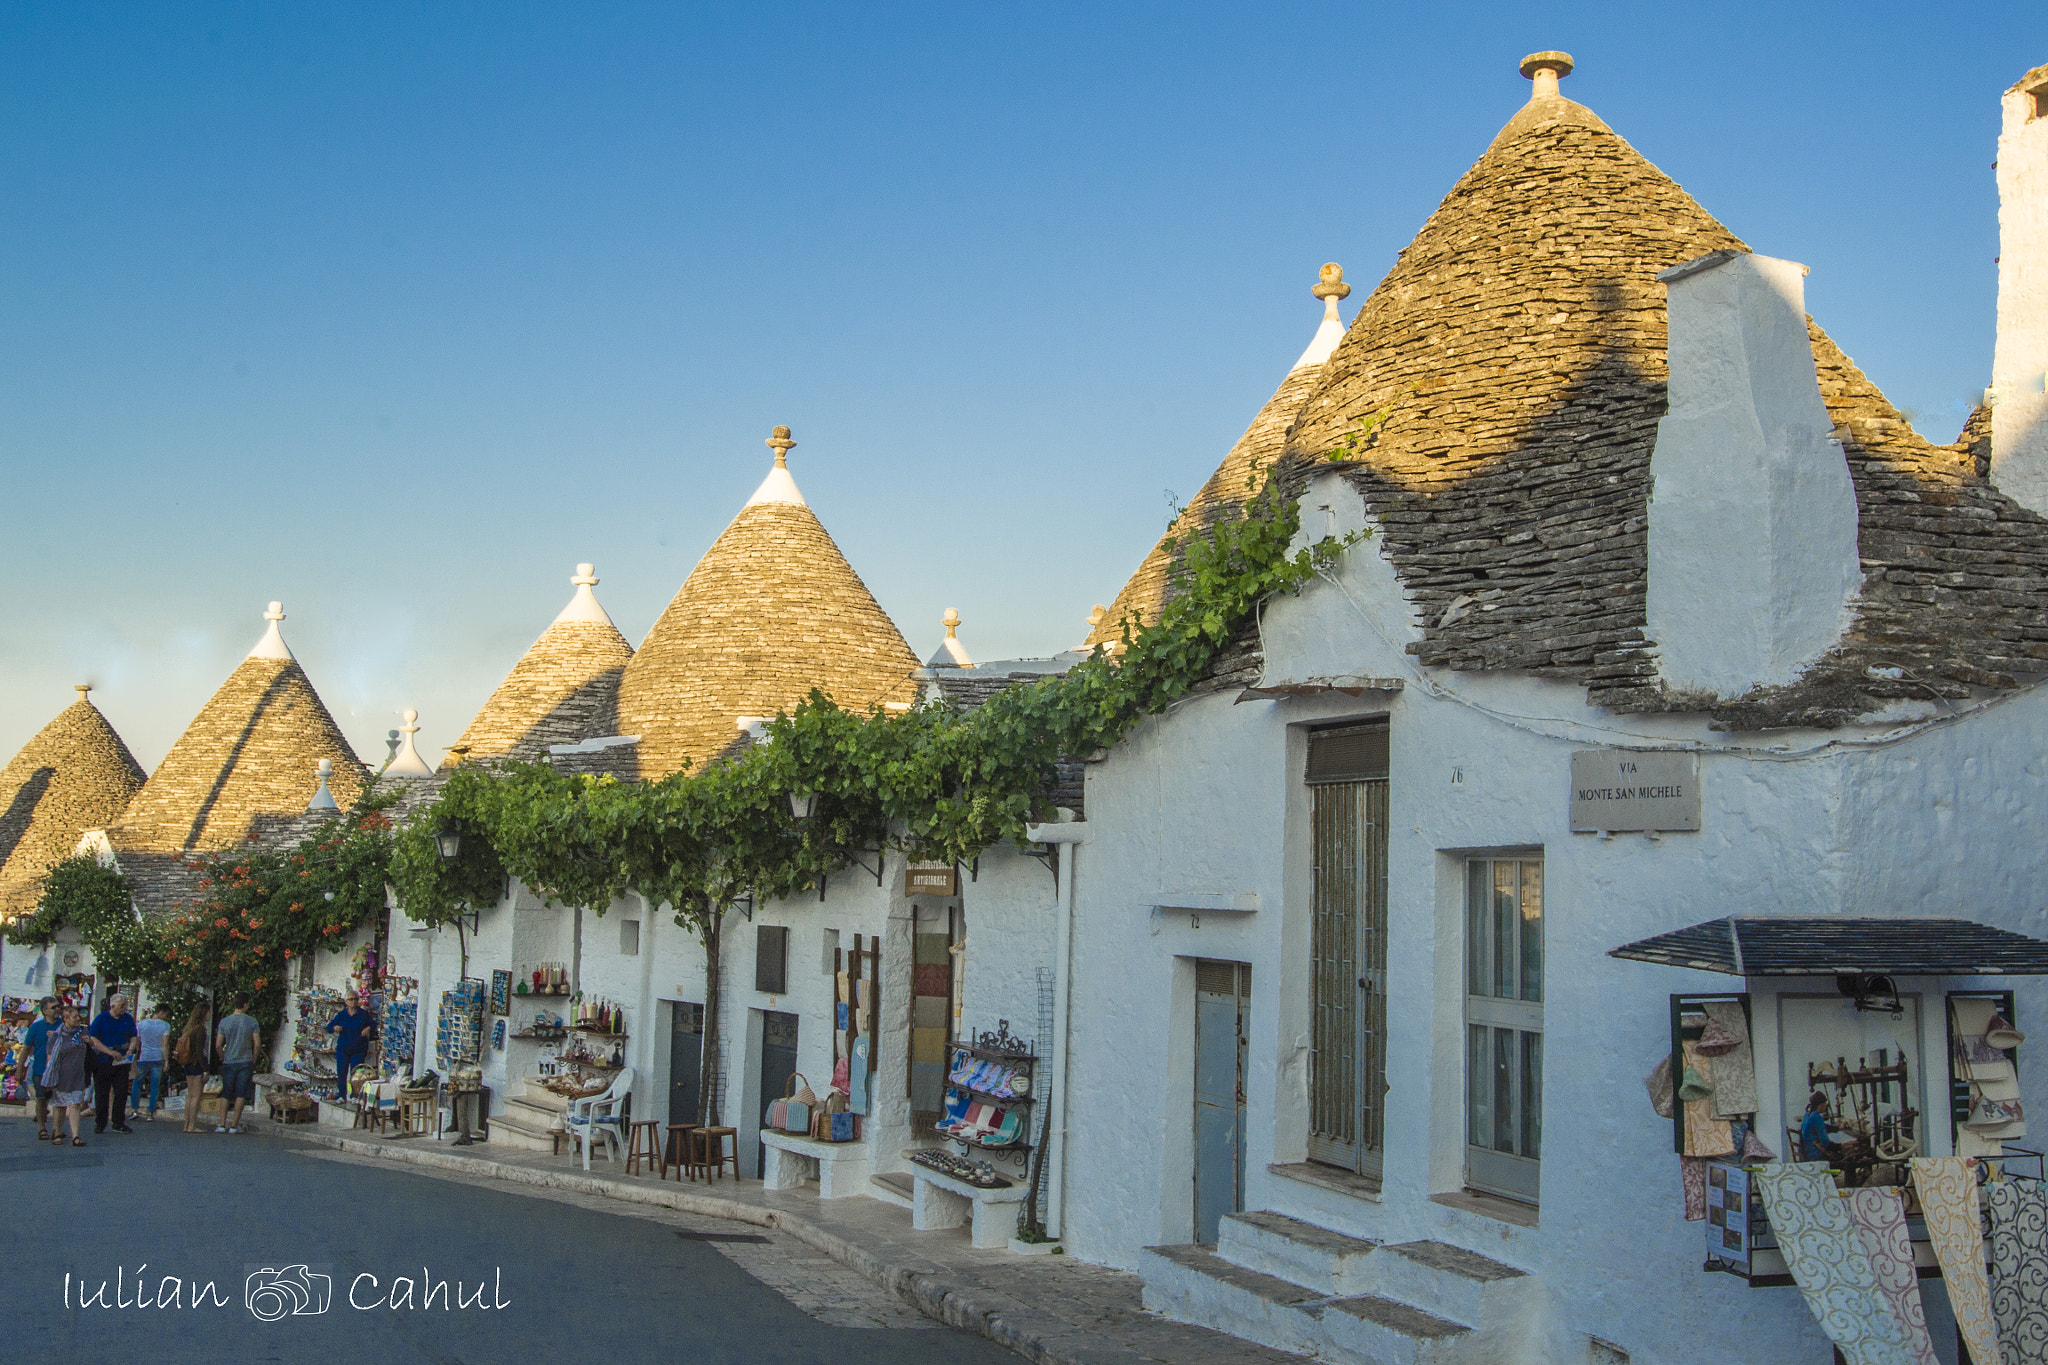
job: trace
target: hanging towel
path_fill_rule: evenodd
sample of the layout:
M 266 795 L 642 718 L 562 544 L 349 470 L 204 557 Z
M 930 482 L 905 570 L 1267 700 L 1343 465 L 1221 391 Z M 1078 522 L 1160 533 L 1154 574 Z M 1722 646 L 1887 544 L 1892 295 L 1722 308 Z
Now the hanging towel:
M 1847 1209 L 1825 1162 L 1766 1165 L 1757 1176 L 1766 1214 L 1792 1274 L 1823 1332 L 1840 1348 L 1849 1365 L 1917 1365 L 1902 1328 L 1880 1290 L 1874 1268 L 1859 1243 Z
M 2035 1181 L 2007 1179 L 1990 1186 L 1989 1207 L 1991 1226 L 1991 1298 L 2001 1350 L 2007 1362 L 2048 1361 L 2048 1193 Z
M 1660 1118 L 1669 1119 L 1673 1117 L 1674 1107 L 1674 1087 L 1671 1056 L 1667 1053 L 1650 1075 L 1646 1077 L 1644 1083 L 1649 1094 L 1654 1111 Z
M 1929 1236 L 1941 1268 L 1960 1333 L 1975 1365 L 2002 1365 L 1985 1263 L 1974 1160 L 1958 1157 L 1913 1158 L 1913 1181 Z
M 1710 1164 L 1709 1159 L 1681 1156 L 1681 1177 L 1684 1206 L 1684 1215 L 1687 1221 L 1704 1221 L 1708 1215 L 1706 1192 L 1707 1182 L 1706 1168 Z
M 853 1039 L 849 1080 L 849 1110 L 855 1114 L 866 1115 L 869 1111 L 869 1061 L 870 1037 L 864 1034 Z
M 1709 1030 L 1734 1041 L 1721 1052 L 1712 1055 L 1713 1092 L 1709 1099 L 1710 1114 L 1717 1119 L 1756 1113 L 1758 1105 L 1752 1046 L 1742 1005 L 1739 1001 L 1706 1002 L 1703 1006 L 1709 1020 Z
M 1729 1121 L 1713 1118 L 1711 1091 L 1707 1097 L 1684 1102 L 1684 1125 L 1685 1147 L 1683 1155 L 1697 1157 L 1715 1157 L 1735 1154 L 1736 1149 Z M 1700 1057 L 1693 1042 L 1683 1045 L 1683 1070 L 1688 1073 L 1698 1071 L 1711 1087 L 1713 1083 L 1713 1071 L 1719 1060 Z
M 1896 1187 L 1873 1187 L 1848 1192 L 1845 1203 L 1860 1246 L 1870 1260 L 1881 1292 L 1900 1324 L 1916 1365 L 1938 1365 L 1926 1325 L 1917 1272 L 1905 1219 L 1903 1195 Z

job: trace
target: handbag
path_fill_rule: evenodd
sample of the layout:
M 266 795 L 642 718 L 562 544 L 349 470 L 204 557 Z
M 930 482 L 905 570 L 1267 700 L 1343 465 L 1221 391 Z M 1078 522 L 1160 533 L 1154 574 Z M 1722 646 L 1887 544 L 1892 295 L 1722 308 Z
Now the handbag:
M 812 1117 L 811 1136 L 816 1140 L 828 1142 L 849 1140 L 851 1131 L 834 1122 L 839 1119 L 852 1117 L 847 1110 L 847 1098 L 844 1092 L 831 1088 L 818 1106 Z M 834 1131 L 846 1131 L 849 1137 L 833 1137 Z
M 786 1083 L 786 1095 L 783 1131 L 799 1135 L 809 1135 L 812 1127 L 812 1114 L 819 1100 L 802 1073 L 793 1073 Z

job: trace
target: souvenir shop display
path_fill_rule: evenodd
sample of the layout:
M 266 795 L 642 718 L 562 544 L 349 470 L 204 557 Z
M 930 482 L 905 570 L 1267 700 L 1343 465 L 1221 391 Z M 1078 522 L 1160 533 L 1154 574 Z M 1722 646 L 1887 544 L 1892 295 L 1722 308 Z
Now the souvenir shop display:
M 979 1188 L 1006 1188 L 1012 1186 L 1012 1181 L 996 1173 L 987 1161 L 976 1162 L 938 1148 L 925 1148 L 911 1152 L 908 1159 L 914 1163 Z
M 474 1064 L 479 1056 L 483 1029 L 482 1024 L 485 984 L 481 979 L 465 978 L 453 989 L 443 992 L 437 1018 L 435 1054 L 438 1068 L 447 1072 L 457 1066 Z
M 61 1006 L 76 1006 L 82 1011 L 90 1013 L 94 995 L 94 975 L 86 973 L 75 972 L 53 976 L 51 994 L 55 995 Z
M 490 1001 L 489 1012 L 494 1015 L 502 1016 L 510 1014 L 510 1008 L 512 973 L 498 968 L 491 973 Z
M 881 952 L 879 938 L 854 934 L 851 950 L 834 950 L 835 988 L 833 1041 L 834 1083 L 847 1094 L 847 1111 L 855 1116 L 868 1114 L 878 1054 L 872 1044 L 879 991 Z
M 492 1045 L 494 1050 L 501 1051 L 505 1050 L 507 1035 L 507 1019 L 500 1017 L 494 1021 L 492 1036 Z
M 579 997 L 572 1008 L 577 1030 L 624 1038 L 626 1034 L 624 1007 L 599 997 Z
M 568 966 L 563 963 L 541 963 L 528 973 L 521 973 L 516 994 L 565 995 L 570 994 Z
M 297 991 L 295 1001 L 296 1027 L 291 1056 L 282 1070 L 304 1078 L 309 1094 L 318 1099 L 333 1099 L 339 1091 L 339 1079 L 336 1072 L 334 1037 L 326 1032 L 327 1025 L 344 1006 L 343 993 L 330 988 L 314 986 Z
M 417 978 L 386 977 L 386 1003 L 379 1023 L 380 1037 L 380 1076 L 387 1081 L 411 1074 L 416 1048 L 418 1004 L 417 997 Z
M 561 1016 L 547 1010 L 538 1010 L 530 1026 L 511 1034 L 514 1038 L 559 1041 L 567 1036 L 567 1027 Z
M 996 1031 L 982 1033 L 976 1043 L 952 1045 L 947 1075 L 944 1112 L 936 1131 L 965 1146 L 988 1150 L 1029 1151 L 1028 1117 L 1036 1100 L 1035 1068 L 1037 1059 L 1030 1044 L 1009 1036 L 1009 1020 L 999 1020 Z

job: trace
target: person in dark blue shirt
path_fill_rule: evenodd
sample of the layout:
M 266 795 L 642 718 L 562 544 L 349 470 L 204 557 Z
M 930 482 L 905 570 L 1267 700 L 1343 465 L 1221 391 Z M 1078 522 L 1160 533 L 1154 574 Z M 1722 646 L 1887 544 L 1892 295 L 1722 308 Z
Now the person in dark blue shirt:
M 1830 1156 L 1829 1130 L 1826 1094 L 1816 1090 L 1810 1096 L 1805 1114 L 1800 1125 L 1800 1142 L 1799 1161 L 1827 1161 Z
M 110 1113 L 115 1131 L 126 1134 L 134 1132 L 126 1120 L 131 1063 L 139 1047 L 136 1021 L 128 1013 L 126 996 L 116 993 L 108 998 L 106 1006 L 93 1021 L 89 1030 L 90 1054 L 95 1063 L 93 1070 L 96 1134 L 107 1132 Z
M 360 998 L 355 990 L 347 990 L 344 999 L 344 1008 L 333 1017 L 325 1031 L 337 1036 L 336 1069 L 340 1094 L 345 1098 L 349 1093 L 351 1069 L 366 1058 L 369 1043 L 377 1037 L 376 1017 L 360 1007 Z
M 62 1025 L 55 996 L 44 996 L 40 1002 L 40 1015 L 26 1030 L 22 1040 L 27 1049 L 24 1063 L 16 1066 L 16 1081 L 18 1094 L 26 1073 L 27 1083 L 34 1086 L 35 1108 L 39 1139 L 50 1138 L 48 1122 L 51 1090 L 42 1081 L 46 1063 L 46 1051 L 48 1040 Z

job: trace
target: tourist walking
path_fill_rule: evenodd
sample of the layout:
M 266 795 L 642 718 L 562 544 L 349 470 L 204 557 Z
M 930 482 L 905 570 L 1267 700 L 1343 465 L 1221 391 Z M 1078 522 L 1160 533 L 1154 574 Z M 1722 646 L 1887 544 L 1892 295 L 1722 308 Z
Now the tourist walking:
M 92 1040 L 85 1026 L 82 1012 L 75 1004 L 63 1007 L 60 1028 L 49 1037 L 43 1084 L 49 1088 L 52 1108 L 52 1142 L 62 1142 L 61 1123 L 68 1119 L 73 1147 L 85 1147 L 81 1133 L 83 1108 L 93 1099 L 94 1087 L 88 1072 L 88 1058 Z
M 223 1123 L 216 1126 L 216 1133 L 239 1133 L 243 1107 L 254 1100 L 253 1076 L 256 1056 L 260 1046 L 260 1031 L 256 1020 L 248 1013 L 250 998 L 245 995 L 235 999 L 233 1012 L 221 1021 L 217 1030 L 217 1041 L 220 1051 L 224 1106 Z
M 153 1122 L 158 1108 L 165 1063 L 165 1047 L 170 1031 L 170 1008 L 166 1005 L 159 1005 L 136 1023 L 138 1049 L 128 1106 L 131 1111 L 141 1110 L 145 1088 L 147 1092 L 146 1120 Z
M 359 995 L 353 988 L 345 992 L 343 1009 L 332 1018 L 326 1031 L 337 1036 L 336 1068 L 340 1094 L 345 1100 L 350 1094 L 350 1076 L 354 1067 L 365 1059 L 369 1044 L 378 1037 L 376 1017 L 361 1009 Z
M 92 1022 L 89 1039 L 92 1050 L 95 1127 L 96 1135 L 107 1132 L 110 1114 L 115 1131 L 126 1134 L 133 1133 L 126 1120 L 126 1106 L 130 1085 L 130 1068 L 138 1046 L 136 1022 L 128 1013 L 126 995 L 115 993 L 108 998 L 106 1006 Z
M 26 1082 L 33 1086 L 38 1140 L 50 1138 L 50 1090 L 42 1081 L 47 1058 L 46 1051 L 48 1040 L 62 1025 L 56 996 L 44 996 L 40 1002 L 40 1015 L 27 1027 L 22 1040 L 26 1049 L 24 1057 L 15 1070 L 17 1090 Z
M 173 1056 L 184 1078 L 185 1108 L 183 1118 L 183 1131 L 189 1133 L 198 1132 L 208 1060 L 208 1005 L 203 1001 L 194 1007 L 173 1051 Z

